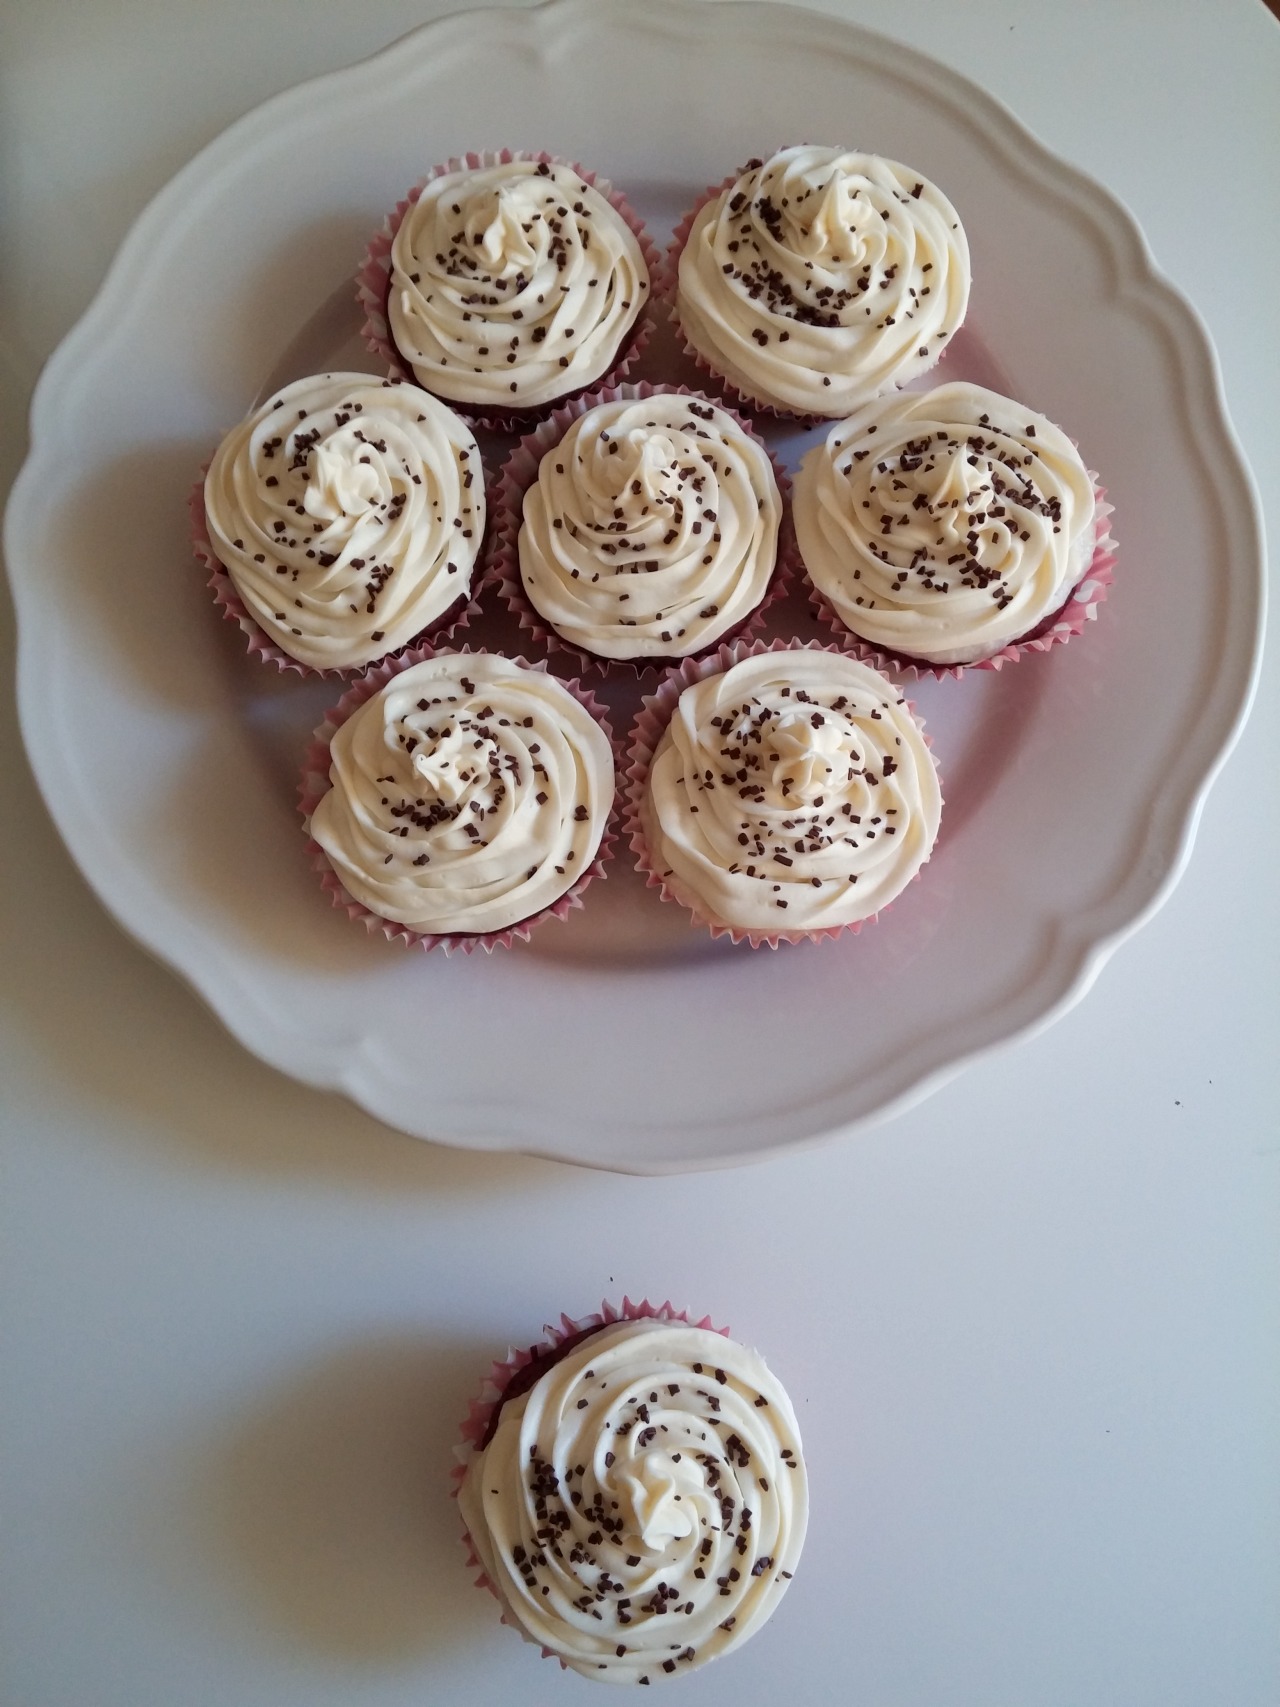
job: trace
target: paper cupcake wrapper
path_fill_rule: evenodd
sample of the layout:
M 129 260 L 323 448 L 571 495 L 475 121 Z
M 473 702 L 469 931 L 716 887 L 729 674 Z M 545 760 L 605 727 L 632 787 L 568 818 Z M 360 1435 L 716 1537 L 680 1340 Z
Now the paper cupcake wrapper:
M 245 605 L 228 570 L 216 554 L 208 528 L 203 486 L 210 464 L 205 463 L 188 499 L 191 544 L 195 557 L 208 573 L 208 586 L 223 617 L 238 626 L 246 638 L 248 653 L 284 672 L 291 671 L 305 677 L 347 679 L 370 668 L 368 661 L 347 666 L 311 666 L 291 656 L 261 627 Z M 385 658 L 391 660 L 402 658 L 415 647 L 448 641 L 461 632 L 480 609 L 478 595 L 485 582 L 486 544 L 484 540 L 477 556 L 470 586 L 443 614 Z M 486 470 L 486 537 L 493 538 L 493 478 Z
M 802 412 L 744 390 L 715 366 L 714 360 L 693 343 L 686 332 L 678 310 L 679 261 L 698 216 L 705 207 L 732 187 L 742 175 L 740 168 L 719 183 L 704 190 L 677 225 L 663 259 L 662 276 L 662 297 L 668 306 L 673 327 L 681 339 L 684 354 L 704 373 L 723 394 L 740 408 L 769 415 L 781 421 L 809 427 L 827 425 L 848 411 L 842 410 L 833 415 L 820 412 Z M 937 353 L 934 362 L 920 372 L 933 372 L 945 356 L 950 344 L 950 339 Z M 882 386 L 881 393 L 895 388 Z
M 388 940 L 425 951 L 441 948 L 446 955 L 509 948 L 516 940 L 527 941 L 533 930 L 551 918 L 563 919 L 583 904 L 582 895 L 591 880 L 602 875 L 617 841 L 618 804 L 616 795 L 595 859 L 551 905 L 502 930 L 483 933 L 424 933 L 378 915 L 351 896 L 320 846 L 310 836 L 310 821 L 318 803 L 330 788 L 330 744 L 339 727 L 359 708 L 406 668 L 441 654 L 442 648 L 418 646 L 372 667 L 348 690 L 314 733 L 306 753 L 298 793 L 298 806 L 307 834 L 312 866 L 334 907 L 345 910 L 349 918 L 360 921 L 371 935 L 380 931 Z M 555 678 L 603 728 L 615 752 L 615 772 L 621 769 L 618 745 L 603 707 L 580 682 Z M 532 670 L 546 671 L 545 661 L 532 662 L 517 657 L 507 660 Z M 482 650 L 465 647 L 448 649 L 460 656 L 483 656 Z
M 607 199 L 638 240 L 650 279 L 650 295 L 639 318 L 624 339 L 612 365 L 602 376 L 545 404 L 518 410 L 441 398 L 472 424 L 497 432 L 522 432 L 560 405 L 596 387 L 620 382 L 633 371 L 653 331 L 652 305 L 663 268 L 663 257 L 627 198 L 607 181 L 580 165 L 543 152 L 502 149 L 497 151 L 469 152 L 432 168 L 395 208 L 371 240 L 356 278 L 356 297 L 365 316 L 361 332 L 367 348 L 386 362 L 389 375 L 419 384 L 415 374 L 394 343 L 388 317 L 393 242 L 406 215 L 430 182 L 451 172 L 480 169 L 522 161 L 568 166 Z
M 850 631 L 829 601 L 811 581 L 800 558 L 813 612 L 830 632 L 841 652 L 904 680 L 959 678 L 968 670 L 999 670 L 1031 653 L 1042 653 L 1069 641 L 1093 621 L 1112 584 L 1117 548 L 1108 523 L 1114 509 L 1106 500 L 1105 490 L 1091 473 L 1095 486 L 1095 546 L 1089 566 L 1063 606 L 1043 619 L 1029 633 L 986 658 L 967 664 L 943 665 L 880 648 Z
M 671 871 L 663 871 L 651 852 L 643 826 L 641 811 L 653 757 L 684 689 L 723 672 L 747 658 L 771 652 L 802 651 L 840 653 L 841 648 L 818 641 L 776 639 L 770 642 L 754 641 L 722 646 L 716 654 L 685 662 L 669 672 L 652 695 L 645 698 L 631 733 L 627 754 L 626 789 L 622 829 L 636 857 L 636 865 L 646 878 L 646 887 L 658 889 L 662 900 L 673 902 L 692 914 L 694 923 L 709 930 L 713 938 L 727 936 L 735 944 L 746 942 L 752 949 L 764 946 L 775 949 L 782 943 L 816 942 L 856 934 L 893 907 L 890 901 L 878 912 L 846 924 L 805 931 L 760 931 L 729 925 L 708 916 L 699 898 L 686 890 Z M 922 733 L 926 746 L 932 745 L 912 702 L 906 703 Z
M 560 635 L 534 607 L 524 587 L 519 566 L 519 534 L 523 521 L 523 497 L 536 480 L 541 459 L 558 444 L 574 421 L 602 402 L 641 400 L 656 395 L 685 396 L 724 409 L 768 456 L 783 503 L 775 567 L 762 600 L 745 619 L 692 656 L 701 657 L 734 640 L 752 638 L 761 632 L 771 608 L 786 594 L 800 565 L 791 519 L 790 480 L 783 467 L 749 421 L 734 408 L 683 385 L 654 384 L 643 382 L 595 389 L 562 406 L 516 446 L 501 469 L 496 483 L 494 548 L 486 581 L 493 580 L 501 597 L 518 620 L 521 628 L 538 647 L 571 656 L 584 674 L 626 671 L 639 677 L 652 671 L 669 669 L 681 661 L 678 657 L 617 659 L 590 653 Z
M 681 1322 L 728 1337 L 728 1327 L 716 1327 L 709 1316 L 697 1318 L 667 1302 L 654 1306 L 647 1298 L 636 1304 L 624 1296 L 620 1307 L 605 1301 L 598 1312 L 576 1320 L 562 1314 L 559 1323 L 544 1325 L 544 1339 L 525 1348 L 509 1349 L 506 1358 L 493 1363 L 460 1428 L 461 1440 L 453 1450 L 457 1461 L 450 1472 L 451 1492 L 455 1500 L 472 1457 L 486 1437 L 495 1411 L 514 1378 L 534 1361 L 551 1356 L 577 1337 L 614 1322 L 647 1319 Z M 475 1571 L 474 1585 L 491 1593 L 502 1608 L 501 1622 L 519 1633 L 524 1640 L 537 1647 L 544 1658 L 559 1659 L 558 1655 L 533 1639 L 516 1620 L 509 1617 L 496 1588 L 484 1570 L 465 1525 L 460 1525 L 460 1535 L 469 1569 Z

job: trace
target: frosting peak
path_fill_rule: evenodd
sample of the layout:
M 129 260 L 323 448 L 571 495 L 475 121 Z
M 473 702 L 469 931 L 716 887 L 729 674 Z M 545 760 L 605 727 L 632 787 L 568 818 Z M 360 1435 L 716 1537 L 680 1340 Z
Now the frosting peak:
M 692 1461 L 673 1449 L 647 1452 L 637 1463 L 634 1471 L 620 1478 L 622 1520 L 648 1550 L 659 1553 L 669 1542 L 685 1540 L 695 1527 L 695 1503 L 703 1477 Z
M 329 442 L 312 447 L 307 460 L 308 481 L 302 507 L 308 515 L 332 524 L 346 518 L 350 523 L 371 510 L 387 508 L 391 497 L 390 486 L 382 469 L 373 465 L 370 458 L 361 454 L 360 442 L 353 433 L 333 436 Z
M 464 227 L 470 244 L 500 278 L 510 280 L 530 268 L 536 259 L 536 250 L 528 235 L 532 214 L 536 211 L 529 194 L 526 179 L 489 188 L 473 199 Z
M 785 225 L 795 250 L 830 267 L 845 267 L 879 263 L 886 247 L 885 228 L 870 200 L 861 196 L 848 176 L 819 170 L 816 177 L 812 170 L 800 175 L 808 193 L 793 206 L 788 197 Z M 806 211 L 804 202 L 815 197 L 817 202 Z
M 492 739 L 482 736 L 463 718 L 458 725 L 429 747 L 420 747 L 412 753 L 412 769 L 422 780 L 427 793 L 447 806 L 456 807 L 468 800 L 474 800 L 480 813 L 485 814 L 493 809 L 497 792 L 496 779 L 501 780 L 502 772 L 497 747 Z
M 761 744 L 770 765 L 768 793 L 777 804 L 806 802 L 847 771 L 853 747 L 851 727 L 844 721 L 826 717 L 822 712 L 793 709 L 772 716 L 761 731 Z M 740 726 L 737 737 L 746 739 L 750 725 Z

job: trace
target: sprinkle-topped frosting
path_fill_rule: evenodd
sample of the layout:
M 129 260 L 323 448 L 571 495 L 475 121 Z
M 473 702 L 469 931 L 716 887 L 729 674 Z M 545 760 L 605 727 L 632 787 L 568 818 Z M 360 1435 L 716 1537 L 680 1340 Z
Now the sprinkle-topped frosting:
M 564 164 L 520 160 L 445 173 L 428 180 L 406 213 L 392 243 L 388 321 L 394 343 L 424 388 L 461 403 L 522 409 L 541 405 L 598 380 L 606 373 L 640 316 L 649 292 L 648 270 L 637 237 L 608 199 L 608 185 L 596 188 Z
M 328 373 L 301 379 L 278 392 L 223 438 L 204 480 L 204 507 L 210 542 L 254 621 L 289 655 L 314 669 L 360 667 L 408 643 L 467 597 L 485 526 L 484 478 L 480 455 L 468 426 L 449 409 L 415 387 L 360 373 Z
M 372 912 L 424 934 L 472 934 L 500 931 L 538 914 L 565 894 L 591 867 L 607 825 L 614 794 L 613 756 L 607 733 L 562 684 L 544 672 L 492 654 L 441 654 L 403 670 L 339 726 L 331 741 L 330 788 L 315 807 L 308 828 L 351 896 Z
M 537 479 L 525 495 L 518 553 L 521 578 L 530 603 L 565 640 L 585 651 L 610 659 L 671 658 L 700 651 L 746 620 L 764 597 L 775 565 L 782 501 L 767 452 L 728 412 L 694 396 L 658 393 L 642 399 L 605 402 L 583 414 L 541 461 Z
M 920 727 L 895 686 L 871 667 L 827 650 L 796 649 L 763 651 L 686 687 L 655 750 L 638 812 L 652 868 L 673 895 L 706 924 L 763 936 L 840 929 L 875 914 L 898 895 L 928 859 L 938 830 L 942 800 L 935 767 Z
M 1094 483 L 1069 438 L 1046 418 L 999 394 L 965 382 L 918 394 L 904 393 L 869 405 L 838 425 L 806 457 L 797 480 L 795 518 L 799 547 L 813 581 L 848 629 L 874 645 L 942 666 L 980 661 L 1028 633 L 1062 606 L 1093 560 L 1096 532 Z
M 490 1583 L 521 1632 L 585 1676 L 608 1682 L 657 1684 L 724 1653 L 757 1630 L 777 1606 L 799 1559 L 807 1521 L 806 1481 L 796 1420 L 788 1396 L 757 1354 L 713 1331 L 674 1320 L 643 1319 L 614 1322 L 579 1342 L 529 1389 L 503 1403 L 492 1438 L 471 1457 L 458 1495 L 463 1520 Z
M 697 352 L 747 396 L 800 414 L 844 415 L 870 397 L 905 383 L 931 367 L 964 319 L 970 286 L 969 249 L 956 211 L 941 191 L 912 168 L 876 156 L 829 147 L 797 146 L 749 163 L 738 178 L 697 212 L 679 259 L 677 310 L 684 332 Z

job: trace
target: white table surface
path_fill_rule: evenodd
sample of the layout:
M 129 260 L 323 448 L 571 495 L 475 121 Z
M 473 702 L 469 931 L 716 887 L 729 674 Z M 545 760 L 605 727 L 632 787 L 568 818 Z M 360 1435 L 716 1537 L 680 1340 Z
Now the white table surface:
M 851 1702 L 886 1707 L 1271 1707 L 1280 1699 L 1280 1074 L 1277 1064 L 1280 663 L 1272 650 L 1250 724 L 1208 801 L 1188 872 L 1164 909 L 1121 949 L 1082 1004 L 1049 1030 L 969 1069 L 919 1108 L 857 1136 L 737 1172 L 653 1181 L 450 1151 L 390 1132 L 340 1099 L 295 1086 L 241 1051 L 182 984 L 125 939 L 91 896 L 53 832 L 26 767 L 7 695 L 0 738 L 0 1126 L 3 1140 L 0 1707 L 301 1707 L 586 1702 L 588 1685 L 523 1648 L 466 1581 L 445 1479 L 455 1428 L 487 1359 L 558 1311 L 645 1292 L 709 1310 L 763 1350 L 791 1388 L 806 1436 L 815 1507 L 802 1573 L 775 1620 L 741 1656 L 681 1682 L 688 1703 Z M 1274 541 L 1280 538 L 1280 27 L 1257 0 L 914 0 L 828 0 L 828 8 L 949 60 L 1135 211 L 1158 261 L 1207 320 Z M 23 454 L 26 401 L 41 363 L 87 305 L 130 221 L 175 169 L 234 118 L 280 88 L 362 57 L 455 1 L 200 0 L 5 0 L 0 6 L 0 355 L 5 485 Z M 14 643 L 6 593 L 2 641 L 8 670 Z

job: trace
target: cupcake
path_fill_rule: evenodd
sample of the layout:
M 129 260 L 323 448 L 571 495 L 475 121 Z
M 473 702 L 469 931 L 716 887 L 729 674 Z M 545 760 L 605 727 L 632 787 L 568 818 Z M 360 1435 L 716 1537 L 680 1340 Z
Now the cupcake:
M 838 424 L 806 456 L 796 482 L 794 521 L 803 562 L 836 627 L 889 657 L 946 667 L 1014 656 L 1019 643 L 1052 627 L 1075 590 L 1090 576 L 1095 599 L 1110 578 L 1111 543 L 1093 479 L 1068 436 L 1043 416 L 998 393 L 964 382 L 919 393 L 903 393 L 869 404 Z
M 505 1621 L 563 1665 L 600 1682 L 658 1684 L 728 1653 L 757 1631 L 777 1607 L 796 1568 L 808 1520 L 806 1479 L 796 1418 L 788 1396 L 757 1353 L 671 1309 L 624 1303 L 621 1313 L 606 1305 L 601 1315 L 547 1329 L 549 1340 L 494 1367 L 494 1379 L 468 1417 L 456 1491 L 473 1562 L 502 1606 Z
M 892 902 L 927 862 L 937 835 L 942 802 L 938 775 L 921 727 L 895 685 L 868 665 L 817 645 L 763 647 L 757 643 L 675 671 L 645 705 L 633 739 L 629 827 L 639 863 L 664 896 L 691 910 L 696 922 L 756 946 L 833 935 L 858 926 Z
M 615 794 L 611 738 L 589 698 L 535 667 L 490 653 L 442 653 L 418 658 L 398 670 L 386 665 L 350 693 L 318 735 L 304 777 L 301 808 L 332 897 L 372 927 L 422 946 L 489 947 L 509 941 L 552 913 L 563 917 L 597 869 Z
M 866 400 L 909 381 L 931 368 L 965 317 L 970 284 L 969 252 L 956 210 L 939 189 L 910 167 L 869 154 L 828 147 L 796 146 L 750 163 L 694 209 L 677 232 L 676 313 L 692 353 L 749 401 L 802 416 L 842 417 Z
M 415 387 L 360 373 L 325 373 L 297 380 L 245 418 L 219 445 L 192 506 L 197 552 L 211 569 L 219 602 L 257 638 L 257 649 L 314 670 L 356 670 L 430 632 L 441 632 L 466 608 L 486 520 L 483 465 L 471 429 L 451 410 Z
M 784 507 L 777 473 L 766 448 L 737 416 L 696 394 L 641 385 L 558 414 L 515 452 L 502 481 L 504 591 L 535 631 L 552 635 L 586 660 L 628 661 L 638 667 L 701 653 L 750 622 L 772 593 Z
M 376 239 L 361 275 L 361 297 L 368 315 L 366 335 L 427 390 L 469 410 L 512 415 L 545 406 L 604 379 L 630 350 L 649 299 L 651 247 L 635 214 L 608 184 L 548 156 L 522 157 L 503 154 L 467 156 L 431 174 L 396 211 L 381 239 Z

